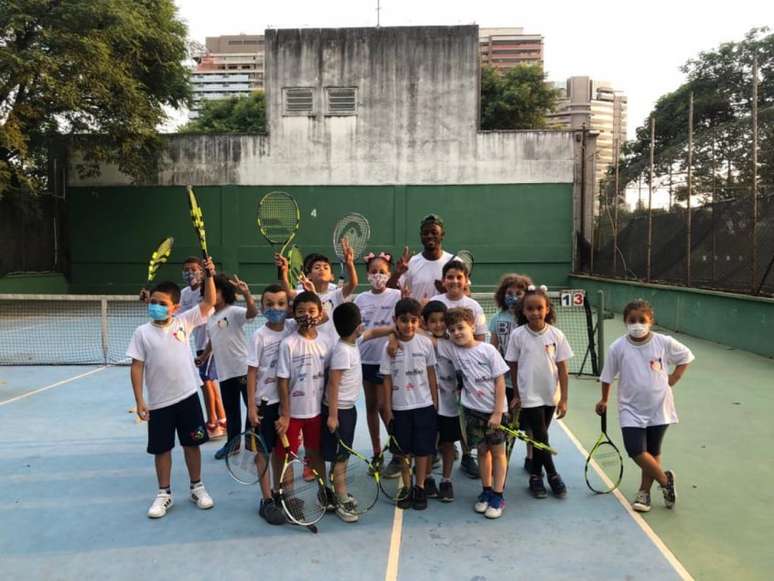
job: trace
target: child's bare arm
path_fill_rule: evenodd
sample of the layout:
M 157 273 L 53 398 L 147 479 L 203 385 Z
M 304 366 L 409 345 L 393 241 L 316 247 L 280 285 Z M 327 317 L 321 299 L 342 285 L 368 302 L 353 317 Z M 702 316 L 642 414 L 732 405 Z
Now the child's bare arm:
M 148 421 L 149 413 L 144 402 L 143 391 L 144 362 L 133 358 L 130 369 L 130 376 L 136 404 L 136 413 L 139 418 L 144 421 Z
M 518 386 L 518 362 L 513 362 L 509 361 L 510 371 L 512 382 L 514 396 L 509 405 L 509 409 L 516 409 L 521 407 L 521 401 Z
M 672 387 L 678 383 L 682 377 L 688 366 L 688 364 L 682 364 L 676 366 L 672 374 L 669 375 L 668 378 L 669 385 Z
M 385 424 L 389 427 L 390 422 L 393 420 L 392 403 L 392 380 L 390 375 L 383 375 L 383 382 L 382 386 L 384 398 L 384 418 Z
M 434 407 L 438 410 L 438 392 L 437 379 L 434 365 L 427 367 L 428 382 L 430 387 L 431 395 Z
M 210 275 L 205 277 L 204 283 L 204 294 L 202 300 L 199 305 L 201 315 L 208 316 L 214 306 L 216 298 L 215 283 L 214 285 L 215 268 L 211 257 L 208 257 L 204 262 L 204 269 Z
M 380 338 L 386 337 L 390 335 L 395 333 L 395 326 L 381 326 L 365 330 L 361 336 L 361 341 L 367 341 Z
M 343 372 L 341 369 L 330 369 L 327 391 L 328 409 L 328 416 L 326 419 L 328 429 L 332 434 L 338 427 L 338 397 L 340 382 Z
M 495 379 L 495 407 L 493 412 L 490 417 L 489 423 L 489 427 L 493 429 L 502 423 L 502 410 L 506 401 L 505 384 L 504 374 Z
M 258 368 L 252 366 L 248 366 L 247 381 L 247 414 L 251 425 L 255 427 L 259 425 L 260 419 L 257 414 L 256 397 L 256 389 L 259 372 Z
M 558 371 L 560 388 L 560 400 L 557 406 L 556 417 L 560 419 L 566 416 L 568 404 L 568 383 L 569 377 L 567 363 L 566 361 L 561 361 L 556 363 Z
M 598 415 L 602 415 L 606 412 L 609 395 L 611 387 L 611 383 L 603 382 L 601 384 L 601 398 L 599 402 L 595 405 L 595 411 Z
M 288 301 L 292 301 L 295 297 L 297 293 L 290 285 L 288 273 L 289 273 L 289 264 L 287 259 L 276 252 L 274 258 L 275 264 L 279 270 L 280 278 L 279 282 L 288 297 Z
M 356 288 L 359 282 L 356 268 L 354 260 L 354 254 L 352 249 L 349 244 L 348 240 L 345 237 L 342 241 L 342 249 L 344 253 L 344 263 L 347 274 L 347 279 L 342 288 L 342 295 L 345 297 L 349 296 Z
M 282 435 L 286 433 L 289 423 L 289 382 L 288 378 L 284 378 L 276 377 L 279 398 L 280 400 L 280 413 L 279 417 L 275 423 L 275 427 L 278 435 Z

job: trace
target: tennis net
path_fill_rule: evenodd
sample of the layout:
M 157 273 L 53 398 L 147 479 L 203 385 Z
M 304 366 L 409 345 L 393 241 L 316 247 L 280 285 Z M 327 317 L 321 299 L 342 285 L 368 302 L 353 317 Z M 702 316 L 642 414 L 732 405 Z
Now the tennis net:
M 129 365 L 126 350 L 135 328 L 148 321 L 147 308 L 135 295 L 44 295 L 0 294 L 0 365 Z M 598 375 L 597 353 L 595 335 L 597 315 L 591 309 L 583 291 L 551 291 L 550 295 L 557 311 L 557 325 L 566 335 L 575 354 L 569 365 L 570 373 Z M 488 319 L 496 314 L 497 309 L 491 293 L 475 293 L 471 296 L 482 305 Z M 248 337 L 265 321 L 258 317 L 244 329 Z

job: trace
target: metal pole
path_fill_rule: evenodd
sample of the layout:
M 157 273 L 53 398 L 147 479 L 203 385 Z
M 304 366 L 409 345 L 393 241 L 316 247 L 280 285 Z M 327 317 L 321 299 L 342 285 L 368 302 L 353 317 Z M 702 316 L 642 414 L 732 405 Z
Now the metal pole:
M 652 213 L 653 177 L 654 171 L 654 158 L 655 136 L 655 117 L 651 115 L 650 124 L 651 133 L 650 146 L 649 174 L 648 195 L 648 222 L 647 245 L 646 281 L 650 283 L 652 271 L 652 222 L 653 218 Z
M 687 185 L 687 225 L 686 248 L 686 285 L 691 286 L 691 246 L 692 230 L 691 207 L 692 183 L 693 144 L 693 120 L 694 98 L 693 92 L 691 91 L 689 105 L 689 123 L 688 127 L 689 131 L 688 150 Z
M 614 124 L 615 136 L 615 161 L 614 195 L 613 198 L 614 207 L 613 242 L 613 275 L 617 275 L 618 236 L 619 220 L 618 211 L 619 213 L 619 171 L 620 149 L 620 137 L 617 124 Z
M 751 276 L 752 282 L 751 287 L 751 291 L 756 289 L 758 264 L 757 229 L 758 215 L 757 191 L 758 171 L 758 125 L 757 121 L 758 109 L 757 105 L 758 97 L 758 71 L 757 54 L 753 58 L 752 117 L 753 145 L 752 150 L 752 216 L 751 249 L 752 253 L 751 260 L 752 273 Z
M 605 311 L 605 294 L 603 290 L 599 290 L 598 293 L 599 298 L 597 312 L 597 340 L 598 346 L 597 350 L 598 358 L 598 365 L 600 372 L 604 368 L 605 358 L 605 335 L 604 331 Z

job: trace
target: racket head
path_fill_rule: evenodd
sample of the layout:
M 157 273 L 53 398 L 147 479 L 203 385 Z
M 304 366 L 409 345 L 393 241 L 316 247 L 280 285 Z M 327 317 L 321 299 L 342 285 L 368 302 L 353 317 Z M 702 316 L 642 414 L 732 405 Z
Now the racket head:
M 250 429 L 234 437 L 227 445 L 227 453 L 225 459 L 227 469 L 232 478 L 237 482 L 244 485 L 252 485 L 257 484 L 266 472 L 270 459 L 270 454 L 262 436 Z
M 327 491 L 323 479 L 313 470 L 315 478 L 310 482 L 305 481 L 303 476 L 304 466 L 303 458 L 293 454 L 290 450 L 285 435 L 282 436 L 286 456 L 280 478 L 279 492 L 280 502 L 284 512 L 289 520 L 298 525 L 307 527 L 319 522 L 326 513 L 327 503 Z
M 344 255 L 341 240 L 346 238 L 353 252 L 354 260 L 358 259 L 366 249 L 371 234 L 369 222 L 364 216 L 358 213 L 349 213 L 343 217 L 336 223 L 333 233 L 333 245 L 335 253 L 339 260 L 343 260 Z
M 457 260 L 463 263 L 466 267 L 468 271 L 468 275 L 469 277 L 472 273 L 474 265 L 474 257 L 471 251 L 463 249 L 457 252 L 452 260 Z
M 617 447 L 603 435 L 597 442 L 590 453 L 585 466 L 585 480 L 589 489 L 598 494 L 608 494 L 619 487 L 623 474 L 623 459 Z
M 298 283 L 303 273 L 304 263 L 304 259 L 303 254 L 298 246 L 294 245 L 290 249 L 287 257 L 289 265 L 289 277 L 291 286 L 295 287 Z
M 300 224 L 300 209 L 295 199 L 288 192 L 274 191 L 264 195 L 258 203 L 257 216 L 257 225 L 260 232 L 271 245 L 285 245 L 295 236 Z
M 170 256 L 174 245 L 174 237 L 167 237 L 159 243 L 159 244 L 152 254 L 149 263 L 148 268 L 147 283 L 150 283 L 154 280 L 160 265 L 166 263 Z
M 329 481 L 336 490 L 340 486 L 342 478 L 346 486 L 346 491 L 353 501 L 347 508 L 355 514 L 362 515 L 369 511 L 377 502 L 380 490 L 379 483 L 380 473 L 374 464 L 361 454 L 353 450 L 338 436 L 338 447 L 336 455 L 336 461 L 331 463 L 331 469 L 329 475 Z
M 187 192 L 189 205 L 193 228 L 198 239 L 204 257 L 209 256 L 207 248 L 206 233 L 205 225 L 202 210 L 197 197 L 192 187 L 189 185 L 187 188 Z
M 403 452 L 392 434 L 390 434 L 387 444 L 380 454 L 378 460 L 374 463 L 378 473 L 378 482 L 381 493 L 390 501 L 396 503 L 408 497 L 410 493 L 411 487 L 410 482 L 404 482 L 402 474 L 408 470 L 410 474 L 411 461 L 409 456 Z M 392 457 L 397 459 L 401 467 L 401 471 L 396 477 L 388 478 L 384 476 L 387 465 L 385 454 L 387 450 L 390 450 Z

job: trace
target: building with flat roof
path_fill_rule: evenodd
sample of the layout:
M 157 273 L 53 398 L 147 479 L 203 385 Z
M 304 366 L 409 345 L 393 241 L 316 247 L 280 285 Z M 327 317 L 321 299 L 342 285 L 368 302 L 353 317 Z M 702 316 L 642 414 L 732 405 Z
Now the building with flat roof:
M 502 71 L 510 69 L 520 64 L 536 64 L 543 65 L 543 35 L 525 34 L 522 27 L 502 27 L 500 28 L 479 28 L 479 37 L 481 65 L 488 65 Z

